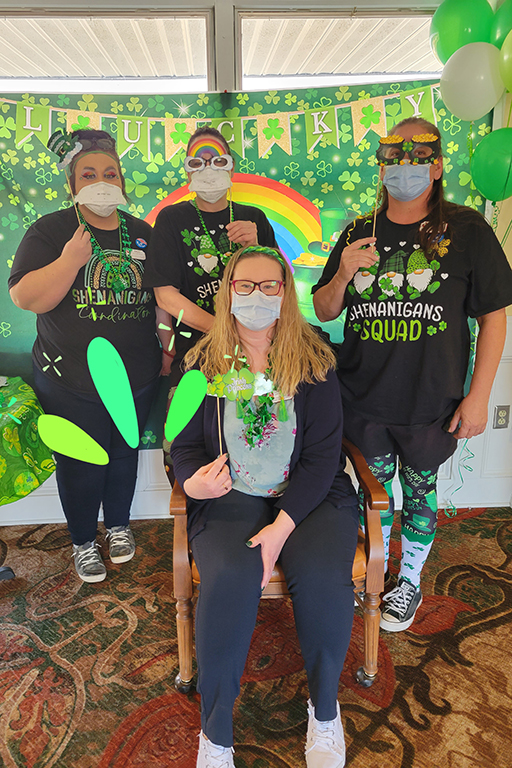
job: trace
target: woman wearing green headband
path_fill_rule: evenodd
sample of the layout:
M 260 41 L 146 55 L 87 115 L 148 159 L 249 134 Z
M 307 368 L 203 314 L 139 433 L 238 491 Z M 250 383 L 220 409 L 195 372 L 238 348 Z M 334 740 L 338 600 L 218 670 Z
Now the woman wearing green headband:
M 211 329 L 185 357 L 185 367 L 199 367 L 209 381 L 209 392 L 195 416 L 173 442 L 171 452 L 176 475 L 188 498 L 188 537 L 202 581 L 196 614 L 196 648 L 202 724 L 196 768 L 233 767 L 232 712 L 255 624 L 259 599 L 279 557 L 293 602 L 296 625 L 308 677 L 309 691 L 306 760 L 307 768 L 342 768 L 345 764 L 345 746 L 337 694 L 353 620 L 352 566 L 357 536 L 357 500 L 341 459 L 342 411 L 333 351 L 300 314 L 291 269 L 278 251 L 257 246 L 238 250 L 228 262 L 217 298 L 216 316 Z
M 127 370 L 135 401 L 140 430 L 144 427 L 161 367 L 161 353 L 156 335 L 155 301 L 152 290 L 145 288 L 144 275 L 147 245 L 152 231 L 149 225 L 117 208 L 125 204 L 124 181 L 114 139 L 105 131 L 79 130 L 68 136 L 58 132 L 51 137 L 49 147 L 57 153 L 69 184 L 74 205 L 42 217 L 30 227 L 18 248 L 9 282 L 11 297 L 16 305 L 37 314 L 37 336 L 33 349 L 35 389 L 45 412 L 66 418 L 87 432 L 108 452 L 110 461 L 106 466 L 94 465 L 56 454 L 58 490 L 72 539 L 75 567 L 80 578 L 88 582 L 102 581 L 107 574 L 96 540 L 98 516 L 102 505 L 111 562 L 120 563 L 132 559 L 136 545 L 129 525 L 129 515 L 136 482 L 138 453 L 126 444 L 99 398 L 89 372 L 86 355 L 89 342 L 99 335 L 108 339 L 120 354 Z

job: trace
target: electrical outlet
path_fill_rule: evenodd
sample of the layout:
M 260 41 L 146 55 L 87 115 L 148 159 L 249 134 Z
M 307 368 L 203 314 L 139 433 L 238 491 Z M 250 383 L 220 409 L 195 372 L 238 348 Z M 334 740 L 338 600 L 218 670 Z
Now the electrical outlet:
M 510 416 L 510 405 L 497 405 L 494 410 L 493 429 L 503 429 L 508 428 L 509 424 Z

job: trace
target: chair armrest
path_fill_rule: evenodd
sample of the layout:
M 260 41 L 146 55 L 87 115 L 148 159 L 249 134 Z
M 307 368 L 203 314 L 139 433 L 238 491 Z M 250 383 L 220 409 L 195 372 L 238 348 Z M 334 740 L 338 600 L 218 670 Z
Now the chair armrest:
M 379 594 L 384 590 L 384 550 L 380 512 L 389 509 L 389 498 L 383 486 L 375 477 L 369 468 L 364 457 L 357 447 L 343 437 L 343 450 L 351 462 L 364 495 L 363 511 L 365 530 L 365 548 L 367 560 L 366 577 L 366 589 L 368 593 Z
M 179 484 L 176 480 L 171 494 L 170 507 L 170 515 L 174 517 L 173 554 L 173 587 L 174 597 L 178 600 L 185 600 L 192 597 L 192 581 L 189 554 L 189 545 L 187 531 L 187 521 L 186 496 Z
M 381 483 L 375 477 L 369 468 L 365 458 L 357 447 L 345 438 L 343 438 L 342 449 L 351 462 L 360 485 L 371 509 L 386 510 L 389 506 L 389 501 L 388 496 Z
M 170 516 L 179 515 L 187 515 L 186 502 L 186 495 L 179 484 L 177 480 L 175 480 L 172 491 L 170 505 Z

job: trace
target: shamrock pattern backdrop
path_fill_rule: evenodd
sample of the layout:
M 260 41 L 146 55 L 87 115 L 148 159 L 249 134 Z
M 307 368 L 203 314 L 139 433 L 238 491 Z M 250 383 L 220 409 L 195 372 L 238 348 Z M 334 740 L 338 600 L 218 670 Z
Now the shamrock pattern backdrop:
M 14 307 L 7 294 L 7 279 L 16 249 L 26 229 L 42 215 L 71 206 L 66 180 L 45 144 L 55 129 L 102 128 L 115 137 L 122 162 L 130 213 L 152 224 L 162 207 L 191 198 L 183 165 L 187 140 L 196 127 L 209 124 L 223 132 L 235 159 L 233 201 L 261 208 L 269 218 L 279 243 L 294 269 L 300 306 L 307 319 L 316 322 L 310 294 L 340 233 L 351 219 L 372 209 L 376 196 L 378 167 L 375 155 L 379 138 L 401 119 L 417 114 L 437 123 L 443 137 L 445 194 L 449 200 L 483 209 L 484 201 L 471 184 L 467 141 L 469 124 L 450 114 L 442 102 L 436 82 L 411 82 L 266 92 L 148 96 L 14 94 L 0 99 L 0 222 L 2 290 L 0 328 L 3 374 L 20 375 L 30 380 L 30 352 L 35 336 L 35 317 Z M 431 263 L 432 274 L 427 287 L 428 269 L 420 266 L 421 254 L 401 253 L 399 246 L 385 258 L 379 243 L 381 261 L 374 275 L 360 276 L 371 288 L 357 293 L 363 303 L 385 304 L 402 292 L 404 302 L 416 302 L 426 294 L 435 298 L 434 287 L 444 279 Z M 192 226 L 182 235 L 190 240 L 192 269 L 206 284 L 215 279 L 215 259 Z M 473 126 L 472 142 L 475 146 L 490 130 L 490 115 Z M 343 337 L 343 319 L 324 324 L 335 341 Z M 157 423 L 146 431 L 144 447 L 157 447 L 154 437 L 162 432 Z M 396 257 L 384 274 L 385 260 Z M 221 252 L 229 253 L 228 243 L 221 243 Z M 202 298 L 206 302 L 213 300 L 209 293 Z

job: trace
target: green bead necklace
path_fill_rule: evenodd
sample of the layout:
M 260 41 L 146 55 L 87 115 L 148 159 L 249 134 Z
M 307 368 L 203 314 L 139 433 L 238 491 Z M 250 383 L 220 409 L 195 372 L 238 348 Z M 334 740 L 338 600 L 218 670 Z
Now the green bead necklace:
M 228 253 L 221 253 L 219 249 L 215 245 L 210 233 L 207 228 L 203 218 L 202 213 L 197 204 L 195 199 L 190 202 L 197 212 L 197 213 L 203 228 L 205 235 L 211 246 L 212 254 L 217 256 L 224 266 L 226 265 L 232 252 L 234 244 L 229 240 L 229 249 Z M 232 199 L 229 201 L 230 223 L 233 223 L 233 210 Z
M 130 286 L 129 279 L 126 283 L 122 276 L 126 273 L 129 268 L 131 261 L 131 240 L 129 236 L 126 220 L 123 214 L 119 210 L 117 213 L 119 228 L 119 259 L 117 264 L 109 261 L 85 219 L 80 211 L 78 211 L 80 221 L 90 234 L 92 251 L 94 256 L 98 258 L 107 273 L 112 273 L 113 280 L 111 286 L 116 295 Z

